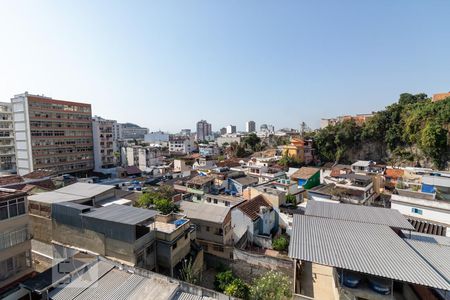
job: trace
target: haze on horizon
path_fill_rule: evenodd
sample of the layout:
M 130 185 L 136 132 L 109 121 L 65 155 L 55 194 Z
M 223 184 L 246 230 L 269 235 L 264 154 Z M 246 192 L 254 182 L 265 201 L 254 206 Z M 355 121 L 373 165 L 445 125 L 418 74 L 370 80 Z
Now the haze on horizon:
M 298 128 L 302 121 L 314 128 L 319 126 L 320 118 L 345 114 L 368 113 L 379 110 L 396 101 L 402 92 L 431 94 L 450 91 L 449 20 L 450 2 L 437 0 L 365 1 L 283 1 L 281 6 L 279 1 L 132 1 L 18 1 L 0 1 L 0 101 L 9 101 L 13 95 L 27 91 L 34 94 L 44 94 L 53 98 L 91 103 L 94 114 L 124 122 L 132 122 L 153 130 L 178 131 L 183 128 L 195 129 L 195 123 L 202 118 L 208 120 L 215 131 L 229 124 L 237 125 L 238 130 L 243 130 L 247 120 L 276 125 L 277 129 L 284 127 Z

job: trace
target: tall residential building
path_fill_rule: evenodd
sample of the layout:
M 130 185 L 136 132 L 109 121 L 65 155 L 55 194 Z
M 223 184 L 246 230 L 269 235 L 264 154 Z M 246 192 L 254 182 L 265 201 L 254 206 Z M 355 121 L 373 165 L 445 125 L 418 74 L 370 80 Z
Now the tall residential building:
M 246 132 L 251 133 L 251 132 L 255 132 L 256 130 L 256 123 L 253 121 L 248 121 L 246 124 Z
M 101 172 L 107 169 L 115 167 L 114 145 L 114 141 L 113 136 L 114 126 L 117 122 L 113 120 L 107 120 L 97 116 L 95 116 L 92 121 L 93 140 L 94 162 L 94 170 L 97 172 Z
M 88 171 L 94 168 L 91 104 L 56 100 L 49 97 L 39 96 L 26 93 L 14 96 L 11 100 L 12 104 L 15 143 L 16 147 L 16 167 L 19 175 L 24 175 L 39 169 L 51 170 L 58 174 Z
M 15 171 L 15 153 L 14 134 L 13 125 L 11 103 L 6 103 L 0 102 L 0 172 L 10 172 Z
M 208 140 L 211 135 L 212 137 L 212 127 L 210 123 L 209 124 L 206 120 L 202 120 L 198 122 L 197 123 L 196 129 L 197 131 L 197 140 L 200 141 Z
M 224 127 L 220 129 L 220 135 L 225 135 L 227 133 L 227 129 Z
M 29 219 L 27 211 L 27 200 L 26 193 L 10 189 L 0 189 L 0 292 L 8 286 L 29 275 L 33 272 L 31 256 L 31 238 L 29 224 Z
M 113 124 L 113 139 L 114 141 L 123 140 L 123 124 L 117 122 Z
M 236 133 L 236 126 L 234 125 L 228 125 L 226 128 L 227 131 L 225 132 L 228 134 L 232 134 Z

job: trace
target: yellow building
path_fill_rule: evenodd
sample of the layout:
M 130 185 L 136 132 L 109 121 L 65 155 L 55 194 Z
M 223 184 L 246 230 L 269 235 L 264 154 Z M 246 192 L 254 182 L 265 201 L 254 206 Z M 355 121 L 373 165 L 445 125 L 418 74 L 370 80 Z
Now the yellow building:
M 303 140 L 301 139 L 295 138 L 291 138 L 291 141 L 289 145 L 287 145 L 283 146 L 283 155 L 287 155 L 291 157 L 296 158 L 303 162 L 305 161 L 305 144 Z

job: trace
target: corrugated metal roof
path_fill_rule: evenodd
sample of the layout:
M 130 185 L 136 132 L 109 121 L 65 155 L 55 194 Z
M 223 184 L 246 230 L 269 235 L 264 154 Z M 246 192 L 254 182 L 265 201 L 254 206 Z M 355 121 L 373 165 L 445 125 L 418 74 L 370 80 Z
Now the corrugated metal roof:
M 417 232 L 402 231 L 405 237 L 408 239 L 431 243 L 448 246 L 450 247 L 450 237 L 428 234 Z
M 111 204 L 111 205 L 104 207 L 99 208 L 92 211 L 83 215 L 83 217 L 93 218 L 113 222 L 131 225 L 135 225 L 145 221 L 154 217 L 158 213 L 153 210 L 137 208 L 129 206 L 115 204 Z
M 110 185 L 94 184 L 80 182 L 76 182 L 76 183 L 66 186 L 57 190 L 55 192 L 73 195 L 77 195 L 81 197 L 91 198 L 108 191 L 115 189 L 115 186 Z
M 297 259 L 373 275 L 450 291 L 450 283 L 440 275 L 419 255 L 390 228 L 384 225 L 355 222 L 310 216 L 294 215 L 293 230 L 290 243 L 289 252 L 290 257 Z
M 450 283 L 450 246 L 441 245 L 436 243 L 432 243 L 420 241 L 409 239 L 404 240 L 418 253 L 442 276 Z
M 394 209 L 353 205 L 352 204 L 334 203 L 310 200 L 307 204 L 305 214 L 306 215 L 328 218 L 332 219 L 352 221 L 366 223 L 379 224 L 401 229 L 415 230 L 414 228 L 403 215 Z
M 202 296 L 199 296 L 183 292 L 180 291 L 176 293 L 176 295 L 171 299 L 174 300 L 203 300 Z
M 68 284 L 61 287 L 55 289 L 49 293 L 49 298 L 53 300 L 71 300 L 81 294 L 84 290 L 88 289 L 91 285 L 95 284 L 98 279 L 103 276 L 115 267 L 110 264 L 103 262 L 99 262 L 89 268 L 89 270 Z

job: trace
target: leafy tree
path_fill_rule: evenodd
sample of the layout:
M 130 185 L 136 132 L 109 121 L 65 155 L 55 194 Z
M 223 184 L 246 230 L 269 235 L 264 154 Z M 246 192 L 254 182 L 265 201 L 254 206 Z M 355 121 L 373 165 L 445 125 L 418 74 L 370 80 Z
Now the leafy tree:
M 422 131 L 420 143 L 421 147 L 425 154 L 429 156 L 434 162 L 438 167 L 443 167 L 446 159 L 442 157 L 448 152 L 447 143 L 447 132 L 439 125 L 435 123 L 428 123 Z
M 291 194 L 287 194 L 289 195 L 286 195 L 286 202 L 289 203 L 296 204 L 296 196 Z
M 282 236 L 278 236 L 280 237 L 274 239 L 272 243 L 273 250 L 274 249 L 278 251 L 285 251 L 288 249 L 289 243 L 289 242 L 286 237 Z
M 174 204 L 174 203 L 167 199 L 160 199 L 155 201 L 155 209 L 159 211 L 162 214 L 169 214 L 173 212 L 178 212 L 179 210 L 178 206 Z
M 243 143 L 247 145 L 249 147 L 254 151 L 258 151 L 256 149 L 257 145 L 261 143 L 261 139 L 254 133 L 252 133 L 243 139 Z
M 285 275 L 279 272 L 274 271 L 270 271 L 253 281 L 250 291 L 250 298 L 256 300 L 284 300 L 291 299 L 292 295 L 292 287 L 289 278 Z
M 153 204 L 155 199 L 153 194 L 151 193 L 142 193 L 139 197 L 137 201 L 136 206 L 143 208 L 147 208 L 152 204 Z
M 233 282 L 235 278 L 231 270 L 225 270 L 227 271 L 220 272 L 216 274 L 214 283 L 215 289 L 219 291 L 219 292 L 223 292 L 227 286 Z
M 239 298 L 244 300 L 249 299 L 250 289 L 248 285 L 242 280 L 239 278 L 235 278 L 232 282 L 225 287 L 224 292 L 225 294 L 230 296 Z
M 287 153 L 282 156 L 278 163 L 283 166 L 286 167 L 299 167 L 303 166 L 303 162 L 301 162 L 298 158 L 290 156 Z

